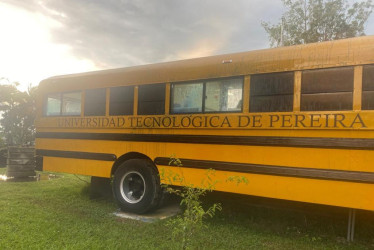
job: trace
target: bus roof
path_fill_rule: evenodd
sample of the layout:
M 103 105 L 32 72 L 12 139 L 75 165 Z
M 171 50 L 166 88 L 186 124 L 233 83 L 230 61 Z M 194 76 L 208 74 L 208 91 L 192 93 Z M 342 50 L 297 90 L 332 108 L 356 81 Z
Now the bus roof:
M 251 51 L 192 59 L 138 66 L 58 76 L 53 77 L 43 80 L 40 85 L 42 91 L 65 91 L 92 88 L 99 88 L 117 86 L 172 82 L 188 81 L 195 80 L 274 72 L 290 71 L 356 65 L 369 64 L 374 63 L 374 35 L 354 38 L 324 42 Z

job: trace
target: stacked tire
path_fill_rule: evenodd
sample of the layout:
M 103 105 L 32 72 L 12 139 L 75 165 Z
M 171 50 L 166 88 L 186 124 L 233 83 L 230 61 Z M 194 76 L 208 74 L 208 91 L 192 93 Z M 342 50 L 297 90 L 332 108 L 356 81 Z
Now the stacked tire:
M 9 147 L 8 149 L 7 162 L 7 168 L 6 175 L 7 177 L 20 178 L 26 178 L 37 175 L 36 174 L 35 169 L 35 150 L 34 148 L 26 147 Z

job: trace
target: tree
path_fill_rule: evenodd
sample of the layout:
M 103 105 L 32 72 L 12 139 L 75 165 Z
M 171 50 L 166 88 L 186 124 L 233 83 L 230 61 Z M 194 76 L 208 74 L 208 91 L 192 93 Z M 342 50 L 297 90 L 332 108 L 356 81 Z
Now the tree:
M 356 2 L 351 5 L 347 0 L 282 0 L 283 4 L 287 10 L 282 16 L 281 21 L 277 24 L 271 24 L 267 22 L 262 22 L 262 26 L 268 34 L 270 42 L 272 47 L 284 46 L 334 40 L 365 35 L 364 31 L 365 25 L 373 9 L 372 0 L 368 0 L 360 2 Z
M 6 84 L 0 85 L 0 136 L 4 138 L 5 142 L 5 145 L 20 145 L 29 143 L 34 140 L 35 130 L 34 126 L 35 112 L 36 108 L 35 107 L 36 87 L 29 86 L 28 90 L 24 92 L 17 90 L 18 83 L 10 83 Z
M 2 147 L 3 148 L 5 145 L 4 138 L 3 140 L 2 135 L 0 132 L 0 151 Z M 1 158 L 1 153 L 0 156 Z

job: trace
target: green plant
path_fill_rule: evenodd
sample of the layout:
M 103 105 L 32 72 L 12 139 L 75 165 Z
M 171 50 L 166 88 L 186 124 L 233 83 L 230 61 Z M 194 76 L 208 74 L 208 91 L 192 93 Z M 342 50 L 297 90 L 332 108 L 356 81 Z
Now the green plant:
M 174 239 L 181 239 L 181 248 L 186 249 L 190 248 L 192 244 L 191 241 L 194 235 L 203 229 L 207 227 L 204 223 L 204 218 L 213 218 L 217 211 L 221 211 L 222 207 L 220 203 L 215 203 L 207 208 L 205 210 L 202 203 L 201 197 L 205 196 L 208 192 L 212 192 L 215 186 L 219 182 L 214 177 L 216 171 L 212 169 L 208 169 L 205 174 L 205 178 L 202 179 L 199 186 L 189 183 L 187 183 L 183 175 L 178 174 L 171 171 L 166 172 L 163 168 L 160 173 L 161 181 L 165 184 L 162 184 L 167 192 L 179 196 L 181 199 L 180 205 L 184 208 L 184 213 L 168 221 L 168 226 L 172 227 L 173 231 L 172 235 Z M 249 183 L 245 177 L 235 176 L 231 176 L 227 178 L 226 182 L 234 182 L 238 185 L 241 183 Z M 183 167 L 182 161 L 174 156 L 170 157 L 169 165 L 180 167 Z M 171 184 L 175 184 L 182 187 L 178 188 L 172 187 Z

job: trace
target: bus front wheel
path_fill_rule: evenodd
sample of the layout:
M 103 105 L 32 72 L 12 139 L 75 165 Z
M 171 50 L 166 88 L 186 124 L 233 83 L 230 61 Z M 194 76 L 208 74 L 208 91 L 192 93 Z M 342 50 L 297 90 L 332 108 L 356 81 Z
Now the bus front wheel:
M 149 160 L 141 159 L 130 159 L 121 164 L 115 172 L 113 182 L 113 192 L 119 206 L 123 211 L 141 214 L 151 211 L 156 208 L 161 198 L 162 194 L 158 173 L 155 166 Z

